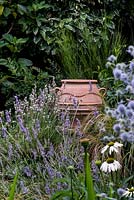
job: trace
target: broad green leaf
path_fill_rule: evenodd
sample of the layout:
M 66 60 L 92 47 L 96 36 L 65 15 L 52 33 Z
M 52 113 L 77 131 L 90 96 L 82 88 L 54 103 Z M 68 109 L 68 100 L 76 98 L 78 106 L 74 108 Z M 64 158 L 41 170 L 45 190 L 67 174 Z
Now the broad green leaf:
M 16 40 L 16 44 L 23 44 L 27 42 L 28 38 L 20 38 Z
M 6 7 L 5 6 L 3 13 L 4 16 L 7 17 L 11 14 L 11 9 Z
M 13 39 L 13 36 L 10 34 L 4 34 L 2 37 L 9 42 L 12 43 Z
M 17 7 L 18 8 L 18 12 L 22 15 L 27 13 L 27 8 L 24 6 L 20 4 L 18 4 Z
M 0 41 L 0 48 L 1 48 L 5 46 L 9 44 L 3 41 Z
M 46 30 L 44 29 L 45 30 L 41 30 L 40 33 L 44 40 L 46 40 Z
M 18 62 L 20 65 L 20 66 L 24 67 L 23 66 L 25 67 L 26 66 L 32 66 L 33 64 L 31 60 L 24 58 L 20 58 L 19 57 Z

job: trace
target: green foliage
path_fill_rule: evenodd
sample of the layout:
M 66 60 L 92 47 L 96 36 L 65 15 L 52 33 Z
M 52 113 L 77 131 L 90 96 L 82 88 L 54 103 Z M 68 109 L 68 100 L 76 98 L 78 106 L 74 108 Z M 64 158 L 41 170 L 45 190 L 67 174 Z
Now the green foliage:
M 44 78 L 48 75 L 46 74 L 55 75 L 57 79 L 67 75 L 65 74 L 61 74 L 63 66 L 57 54 L 57 38 L 59 39 L 61 35 L 61 31 L 64 29 L 69 30 L 75 39 L 74 41 L 74 45 L 78 46 L 78 55 L 81 59 L 80 64 L 78 58 L 77 65 L 78 69 L 77 74 L 72 76 L 78 76 L 79 72 L 82 74 L 84 70 L 84 75 L 79 75 L 86 77 L 85 74 L 88 76 L 97 77 L 96 73 L 101 70 L 100 66 L 102 67 L 104 63 L 100 63 L 103 59 L 99 60 L 101 54 L 101 58 L 106 54 L 104 45 L 106 45 L 108 49 L 107 42 L 112 39 L 107 37 L 107 33 L 101 28 L 105 27 L 106 32 L 109 28 L 109 32 L 113 31 L 115 23 L 120 18 L 119 14 L 124 7 L 125 3 L 122 4 L 118 1 L 117 6 L 114 0 L 109 2 L 109 0 L 104 1 L 94 0 L 96 1 L 74 0 L 62 0 L 56 1 L 52 0 L 46 1 L 39 0 L 35 1 L 18 0 L 14 1 L 6 1 L 0 0 L 0 55 L 1 59 L 0 82 L 3 82 L 0 87 L 1 92 L 0 92 L 3 104 L 17 91 L 21 96 L 21 88 L 24 87 L 25 94 L 29 94 L 32 87 L 31 82 L 35 82 L 35 78 L 39 84 L 39 81 L 37 75 L 44 74 Z M 15 80 L 18 80 L 18 76 L 14 75 L 8 77 L 10 70 L 15 72 L 19 65 L 23 64 L 18 63 L 20 58 L 27 59 L 25 67 L 20 66 L 21 75 L 20 88 L 18 83 L 15 84 Z M 24 79 L 28 80 L 27 73 L 30 73 L 30 81 L 25 83 Z M 97 54 L 95 53 L 98 46 L 101 51 Z M 10 62 L 10 69 L 6 68 L 7 62 Z M 102 13 L 105 13 L 106 19 L 102 19 Z M 128 8 L 131 10 L 131 0 Z M 41 68 L 41 73 L 38 72 L 38 68 Z M 94 37 L 97 41 L 93 42 Z M 28 85 L 29 89 L 24 86 Z M 88 66 L 90 62 L 92 66 Z M 85 70 L 82 66 L 86 66 Z M 132 17 L 134 15 L 130 12 Z M 21 73 L 25 70 L 24 74 Z M 119 12 L 115 11 L 119 9 Z M 70 64 L 74 61 L 73 59 Z M 93 53 L 94 57 L 92 58 Z
M 11 187 L 9 194 L 9 196 L 8 200 L 14 200 L 15 195 L 15 191 L 17 184 L 18 177 L 18 173 L 17 172 L 15 176 L 12 184 Z
M 121 54 L 121 50 L 124 44 L 122 40 L 121 34 L 119 32 L 115 32 L 115 26 L 112 20 L 114 16 L 110 16 L 104 15 L 96 17 L 95 15 L 91 15 L 90 18 L 86 14 L 82 14 L 81 19 L 77 23 L 77 32 L 73 32 L 66 29 L 62 29 L 60 37 L 57 41 L 58 46 L 57 51 L 59 55 L 58 59 L 62 66 L 62 71 L 65 77 L 72 78 L 79 78 L 98 79 L 98 74 L 102 72 L 103 73 L 104 68 L 107 57 L 111 54 L 119 55 Z M 98 25 L 94 28 L 93 22 Z M 103 82 L 102 77 L 101 80 Z

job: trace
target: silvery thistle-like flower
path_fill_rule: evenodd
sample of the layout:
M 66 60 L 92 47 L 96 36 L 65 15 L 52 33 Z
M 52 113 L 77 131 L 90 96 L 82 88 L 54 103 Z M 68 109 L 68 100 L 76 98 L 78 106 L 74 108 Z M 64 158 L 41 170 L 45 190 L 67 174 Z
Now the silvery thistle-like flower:
M 107 60 L 110 62 L 114 63 L 117 59 L 117 57 L 113 55 L 109 56 Z
M 134 46 L 130 45 L 130 47 L 129 45 L 127 51 L 133 58 L 134 56 Z
M 132 72 L 134 69 L 134 62 L 132 60 L 129 65 L 129 68 Z
M 109 158 L 104 162 L 103 162 L 100 168 L 101 171 L 109 173 L 111 172 L 118 171 L 116 170 L 121 169 L 121 167 L 120 163 L 113 158 Z
M 122 196 L 127 197 L 134 197 L 134 187 L 130 187 L 132 188 L 127 188 L 127 189 L 123 194 Z
M 113 71 L 114 78 L 117 80 L 121 80 L 120 79 L 122 72 L 120 69 L 115 68 Z
M 110 156 L 112 153 L 113 152 L 114 152 L 118 153 L 119 151 L 119 147 L 120 149 L 123 145 L 123 144 L 116 142 L 109 142 L 107 145 L 102 148 L 101 152 L 102 154 L 106 152 L 107 151 L 109 151 Z

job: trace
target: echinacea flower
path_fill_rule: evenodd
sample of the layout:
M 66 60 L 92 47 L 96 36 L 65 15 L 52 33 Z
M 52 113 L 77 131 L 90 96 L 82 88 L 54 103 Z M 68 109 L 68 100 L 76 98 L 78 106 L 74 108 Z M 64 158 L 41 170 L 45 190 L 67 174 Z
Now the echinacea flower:
M 109 142 L 107 145 L 102 148 L 101 152 L 102 154 L 108 150 L 110 155 L 113 153 L 111 152 L 115 152 L 118 153 L 119 152 L 119 148 L 120 148 L 124 145 L 118 142 Z
M 101 171 L 110 173 L 110 172 L 114 171 L 112 172 L 119 170 L 117 169 L 121 169 L 121 167 L 120 163 L 113 158 L 109 158 L 104 162 L 103 162 L 100 168 Z
M 130 187 L 132 188 L 127 188 L 127 189 L 123 194 L 122 196 L 127 197 L 134 197 L 134 187 Z

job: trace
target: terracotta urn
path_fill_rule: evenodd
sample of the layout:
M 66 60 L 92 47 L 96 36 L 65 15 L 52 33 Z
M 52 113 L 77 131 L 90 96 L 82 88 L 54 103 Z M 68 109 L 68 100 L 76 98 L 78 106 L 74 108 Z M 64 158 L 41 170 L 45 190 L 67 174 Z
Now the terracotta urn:
M 56 87 L 57 93 L 59 97 L 58 102 L 59 107 L 61 110 L 65 110 L 68 109 L 72 114 L 76 113 L 78 117 L 79 116 L 85 116 L 89 114 L 92 111 L 99 110 L 102 105 L 103 104 L 102 99 L 105 93 L 105 88 L 98 88 L 97 85 L 97 80 L 92 80 L 74 79 L 66 79 L 61 81 L 62 84 L 60 88 L 58 87 Z

